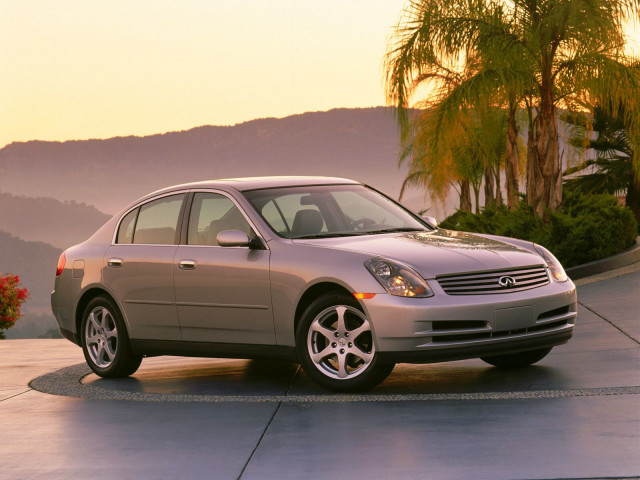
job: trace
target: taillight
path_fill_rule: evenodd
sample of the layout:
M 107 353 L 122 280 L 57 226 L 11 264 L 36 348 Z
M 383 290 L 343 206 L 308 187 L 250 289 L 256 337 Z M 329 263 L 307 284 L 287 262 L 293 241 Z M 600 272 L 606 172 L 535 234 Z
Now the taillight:
M 60 256 L 58 262 L 56 272 L 56 277 L 60 276 L 63 272 L 66 262 L 66 256 L 64 251 Z

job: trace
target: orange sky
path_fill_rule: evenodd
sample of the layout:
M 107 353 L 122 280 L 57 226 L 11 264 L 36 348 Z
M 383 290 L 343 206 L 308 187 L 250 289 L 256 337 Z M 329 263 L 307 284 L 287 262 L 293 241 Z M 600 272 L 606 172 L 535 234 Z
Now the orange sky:
M 190 0 L 182 3 L 174 0 L 111 0 L 104 2 L 85 0 L 65 0 L 58 2 L 31 0 L 4 0 L 0 4 L 0 147 L 13 141 L 36 139 L 53 140 L 100 138 L 129 134 L 141 135 L 185 129 L 205 124 L 226 125 L 266 116 L 278 116 L 339 107 L 365 107 L 385 104 L 381 65 L 389 34 L 403 7 L 405 0 Z
M 232 124 L 260 117 L 276 116 L 341 107 L 364 107 L 384 104 L 380 65 L 388 36 L 402 8 L 403 0 L 224 0 L 158 0 L 60 1 L 2 0 L 0 10 L 0 147 L 15 140 L 43 139 L 102 138 L 116 135 L 145 134 L 185 129 L 204 124 Z

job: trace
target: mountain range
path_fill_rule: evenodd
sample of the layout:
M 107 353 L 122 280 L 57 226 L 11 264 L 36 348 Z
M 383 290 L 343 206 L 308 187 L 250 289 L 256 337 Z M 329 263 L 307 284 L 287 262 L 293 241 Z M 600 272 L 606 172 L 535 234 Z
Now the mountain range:
M 0 191 L 17 195 L 52 197 L 57 200 L 83 202 L 96 207 L 103 212 L 114 213 L 142 195 L 165 186 L 207 179 L 270 175 L 320 175 L 352 178 L 371 185 L 397 198 L 406 172 L 406 167 L 398 168 L 399 135 L 392 109 L 384 107 L 357 109 L 339 109 L 295 115 L 279 119 L 273 118 L 259 119 L 232 126 L 203 126 L 184 131 L 140 137 L 131 136 L 99 140 L 83 140 L 60 142 L 41 141 L 15 142 L 0 149 Z M 409 192 L 407 204 L 415 209 L 424 207 L 423 195 L 415 191 Z
M 22 239 L 43 242 L 61 248 L 67 248 L 89 237 L 111 217 L 92 206 L 72 201 L 62 201 L 51 198 L 41 197 L 36 198 L 12 195 L 8 193 L 0 192 L 0 229 L 9 232 Z
M 57 261 L 61 250 L 43 242 L 26 241 L 0 230 L 0 273 L 10 272 L 19 275 L 22 284 L 28 288 L 30 295 L 27 303 L 32 311 L 44 312 L 49 310 L 49 297 L 53 288 Z
M 6 338 L 32 338 L 55 334 L 57 326 L 50 309 L 50 294 L 53 289 L 56 265 L 61 250 L 44 242 L 26 241 L 0 229 L 0 274 L 9 273 L 17 274 L 20 279 L 20 285 L 27 288 L 29 296 L 26 302 L 22 307 L 23 317 L 19 319 L 15 326 L 5 332 Z

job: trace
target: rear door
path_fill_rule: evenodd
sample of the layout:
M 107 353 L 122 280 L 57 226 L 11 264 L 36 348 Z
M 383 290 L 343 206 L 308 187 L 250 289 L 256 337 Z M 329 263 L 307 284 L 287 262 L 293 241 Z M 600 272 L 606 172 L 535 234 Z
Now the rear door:
M 220 247 L 217 242 L 217 233 L 226 230 L 242 230 L 251 238 L 257 234 L 234 201 L 223 192 L 196 192 L 193 196 L 185 242 L 176 249 L 174 272 L 176 302 L 183 340 L 209 342 L 270 345 L 275 343 L 269 276 L 269 263 L 270 251 L 266 248 L 259 249 L 246 247 Z
M 173 263 L 179 237 L 180 225 L 187 196 L 187 192 L 175 194 L 166 195 L 148 202 L 130 211 L 121 220 L 115 242 L 108 250 L 105 258 L 106 264 L 103 270 L 103 282 L 113 290 L 120 301 L 129 324 L 131 337 L 135 339 L 162 340 L 180 340 L 180 331 L 175 303 L 175 296 L 173 282 Z

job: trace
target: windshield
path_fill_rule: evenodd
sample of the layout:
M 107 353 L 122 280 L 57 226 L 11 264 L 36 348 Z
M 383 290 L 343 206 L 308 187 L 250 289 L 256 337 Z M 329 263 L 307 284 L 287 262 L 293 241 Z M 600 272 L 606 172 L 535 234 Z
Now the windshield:
M 305 186 L 247 191 L 242 193 L 277 234 L 286 238 L 314 238 L 363 235 L 408 231 L 424 231 L 430 229 L 413 215 L 384 196 L 362 185 L 330 185 L 326 186 Z

